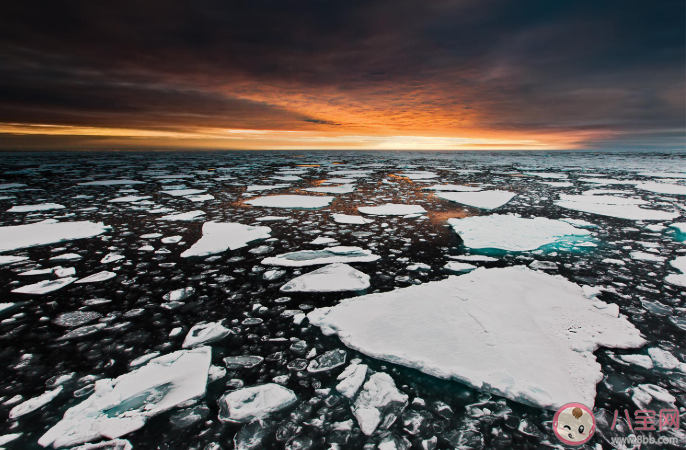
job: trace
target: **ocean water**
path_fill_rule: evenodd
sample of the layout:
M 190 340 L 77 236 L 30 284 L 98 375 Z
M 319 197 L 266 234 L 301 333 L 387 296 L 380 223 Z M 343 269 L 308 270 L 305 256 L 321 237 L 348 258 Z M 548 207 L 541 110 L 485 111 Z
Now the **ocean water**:
M 0 312 L 0 360 L 4 366 L 0 383 L 0 413 L 5 424 L 0 435 L 21 434 L 4 447 L 36 450 L 38 439 L 61 419 L 67 410 L 89 398 L 96 380 L 118 377 L 131 371 L 131 362 L 154 351 L 162 355 L 179 350 L 189 329 L 200 322 L 223 322 L 233 333 L 211 344 L 213 366 L 224 367 L 223 358 L 248 354 L 265 358 L 254 368 L 232 369 L 208 383 L 204 397 L 152 417 L 142 428 L 124 436 L 135 449 L 283 449 L 376 448 L 383 442 L 393 442 L 396 448 L 454 448 L 496 449 L 563 448 L 551 429 L 554 412 L 369 357 L 345 346 L 336 336 L 325 336 L 319 328 L 293 317 L 364 293 L 385 292 L 451 277 L 443 268 L 453 255 L 490 255 L 498 260 L 480 264 L 483 268 L 528 265 L 536 261 L 554 263 L 549 272 L 578 284 L 602 287 L 601 300 L 615 304 L 648 341 L 644 349 L 600 349 L 595 352 L 604 377 L 597 385 L 596 418 L 641 409 L 632 394 L 638 385 L 657 385 L 674 397 L 673 406 L 682 411 L 682 428 L 653 434 L 678 439 L 678 445 L 643 445 L 639 448 L 683 448 L 686 444 L 686 372 L 644 367 L 622 361 L 619 355 L 647 355 L 645 348 L 658 347 L 686 363 L 686 289 L 664 279 L 680 272 L 669 263 L 686 255 L 685 236 L 669 224 L 686 221 L 686 195 L 655 192 L 640 188 L 641 182 L 686 187 L 686 153 L 682 152 L 295 152 L 106 152 L 0 153 L 0 227 L 30 224 L 46 220 L 102 222 L 112 228 L 99 236 L 1 252 L 28 259 L 0 266 L 0 303 L 12 304 Z M 468 249 L 446 220 L 493 214 L 587 221 L 594 246 L 556 245 L 525 252 Z M 312 359 L 312 349 L 319 355 L 332 350 L 345 350 L 347 361 L 358 359 L 374 371 L 389 374 L 410 403 L 398 418 L 369 437 L 362 433 L 350 409 L 351 401 L 333 389 L 346 364 L 327 371 L 311 373 L 291 361 Z M 285 293 L 279 290 L 284 283 L 317 267 L 278 267 L 284 272 L 276 279 L 265 279 L 264 258 L 289 252 L 326 248 L 309 242 L 319 237 L 334 238 L 341 246 L 358 246 L 380 256 L 377 261 L 349 264 L 370 276 L 370 288 L 363 292 L 317 293 Z M 275 381 L 295 393 L 298 401 L 255 424 L 221 422 L 217 400 L 228 391 Z M 202 225 L 209 220 L 271 227 L 270 239 L 206 257 L 184 258 L 179 255 L 202 237 Z M 561 195 L 595 195 L 643 200 L 639 207 L 673 214 L 672 219 L 639 221 L 564 208 L 555 204 Z M 496 209 L 487 210 L 441 199 L 427 186 L 450 184 L 513 192 L 516 197 Z M 58 267 L 73 268 L 78 279 L 106 270 L 115 276 L 96 283 L 74 283 L 44 295 L 13 293 L 19 287 L 59 277 L 54 271 L 22 276 L 25 271 Z M 357 214 L 357 207 L 387 204 L 421 205 L 428 212 L 418 217 L 376 216 L 372 224 L 341 225 L 332 220 L 332 213 Z M 265 195 L 335 196 L 330 205 L 319 209 L 253 207 L 245 202 Z M 45 405 L 16 419 L 8 418 L 13 407 L 60 385 L 63 391 Z M 613 448 L 610 439 L 623 433 L 601 427 L 585 448 Z M 323 194 L 303 190 L 331 185 L 354 185 L 351 193 Z M 98 313 L 76 326 L 57 319 L 73 312 Z M 165 293 L 191 287 L 194 294 L 176 304 L 164 299 Z M 54 204 L 64 208 L 8 213 L 12 206 Z M 71 329 L 102 323 L 89 334 L 61 340 Z M 158 220 L 164 216 L 194 211 L 204 213 L 188 221 Z M 139 184 L 82 185 L 96 180 L 135 180 Z M 80 260 L 54 261 L 49 258 L 66 253 L 79 254 Z M 285 184 L 272 190 L 249 191 L 247 186 Z M 351 429 L 332 430 L 333 424 L 352 421 Z M 101 262 L 111 252 L 124 257 L 112 262 Z M 649 405 L 655 409 L 672 407 L 655 399 Z M 197 418 L 181 423 L 179 417 L 195 411 Z M 197 190 L 184 195 L 171 195 L 182 188 Z M 286 217 L 277 221 L 258 221 L 265 216 Z M 164 243 L 162 238 L 179 235 L 178 242 Z M 427 265 L 421 270 L 407 270 L 413 263 Z

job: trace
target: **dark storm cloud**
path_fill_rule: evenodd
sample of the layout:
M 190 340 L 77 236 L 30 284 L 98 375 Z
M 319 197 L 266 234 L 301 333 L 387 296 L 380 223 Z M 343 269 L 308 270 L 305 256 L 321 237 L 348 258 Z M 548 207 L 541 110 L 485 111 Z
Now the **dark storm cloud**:
M 314 126 L 340 123 L 337 117 L 313 117 L 263 102 L 239 99 L 256 85 L 269 92 L 303 92 L 333 98 L 344 97 L 386 108 L 432 109 L 449 118 L 454 111 L 472 111 L 482 128 L 497 130 L 653 130 L 658 135 L 684 129 L 684 4 L 683 0 L 641 1 L 624 0 L 510 1 L 479 0 L 447 1 L 368 0 L 339 2 L 274 0 L 245 2 L 209 1 L 128 1 L 4 2 L 0 9 L 0 121 L 148 127 L 211 125 L 244 128 L 297 128 L 297 122 Z M 400 95 L 412 99 L 398 106 L 391 103 Z

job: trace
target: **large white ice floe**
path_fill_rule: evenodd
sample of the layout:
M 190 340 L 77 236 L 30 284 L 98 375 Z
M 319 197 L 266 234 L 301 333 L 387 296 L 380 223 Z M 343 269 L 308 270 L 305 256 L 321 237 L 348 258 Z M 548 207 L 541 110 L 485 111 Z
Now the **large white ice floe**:
M 245 388 L 230 392 L 221 397 L 218 402 L 220 407 L 219 418 L 222 421 L 237 423 L 246 423 L 258 419 L 262 419 L 273 413 L 280 411 L 292 405 L 297 399 L 296 395 L 290 390 L 277 384 L 270 383 L 253 387 Z
M 112 230 L 112 228 L 101 223 L 96 223 L 87 221 L 71 222 L 57 222 L 49 220 L 25 225 L 8 226 L 0 227 L 0 252 L 4 252 L 18 249 L 38 246 L 79 239 L 95 237 L 108 231 Z
M 12 290 L 12 292 L 17 293 L 36 295 L 43 295 L 60 289 L 76 281 L 79 278 L 73 277 L 65 277 L 54 280 L 49 280 L 41 281 L 37 283 L 20 287 Z
M 273 196 L 267 196 L 245 201 L 246 204 L 254 206 L 277 208 L 306 209 L 317 209 L 327 207 L 334 199 L 334 197 L 328 196 L 316 196 L 294 195 L 277 195 Z
M 397 389 L 393 380 L 387 373 L 375 373 L 369 377 L 369 379 L 364 385 L 363 389 L 351 407 L 353 414 L 356 418 L 362 432 L 368 436 L 374 433 L 377 428 L 385 429 L 389 428 L 402 413 L 407 406 L 408 402 L 408 396 Z
M 563 208 L 595 214 L 612 217 L 633 220 L 646 220 L 651 221 L 670 220 L 679 217 L 680 213 L 647 209 L 642 208 L 638 206 L 648 203 L 640 199 L 603 195 L 571 195 L 561 194 L 559 200 L 555 201 L 556 205 Z
M 308 320 L 328 335 L 337 334 L 344 344 L 371 357 L 410 367 L 440 378 L 459 381 L 478 389 L 498 394 L 515 401 L 555 409 L 568 402 L 580 402 L 593 408 L 595 397 L 595 386 L 602 378 L 601 367 L 592 353 L 599 347 L 631 348 L 642 346 L 645 342 L 636 328 L 618 312 L 618 307 L 584 295 L 581 287 L 561 277 L 519 267 L 478 269 L 467 274 L 421 285 L 348 299 L 333 307 L 316 309 L 308 314 Z
M 84 401 L 68 409 L 65 413 L 63 419 L 44 434 L 38 441 L 41 446 L 65 447 L 105 438 L 114 439 L 140 429 L 148 419 L 187 401 L 201 397 L 205 394 L 211 360 L 211 350 L 208 346 L 193 349 L 178 351 L 152 359 L 145 365 L 115 379 L 101 379 L 96 381 L 93 393 Z
M 280 290 L 284 292 L 331 292 L 358 291 L 367 289 L 370 285 L 370 277 L 362 272 L 355 269 L 347 264 L 339 263 L 333 263 L 295 278 L 283 285 Z
M 370 250 L 366 250 L 359 247 L 343 246 L 337 246 L 319 250 L 307 250 L 287 253 L 263 259 L 261 263 L 265 265 L 291 267 L 296 267 L 336 263 L 367 262 L 372 262 L 377 260 L 381 257 L 373 254 Z
M 586 236 L 590 234 L 587 230 L 580 229 L 562 221 L 539 217 L 530 219 L 522 218 L 512 215 L 501 215 L 495 214 L 490 216 L 476 216 L 459 219 L 449 219 L 448 222 L 463 241 L 466 247 L 477 249 L 497 249 L 511 251 L 525 251 L 534 250 L 542 246 L 555 243 L 573 237 Z
M 336 223 L 347 224 L 364 224 L 373 223 L 375 220 L 367 218 L 361 216 L 335 213 L 331 215 Z
M 436 193 L 437 197 L 454 202 L 482 209 L 495 209 L 502 206 L 510 201 L 516 194 L 511 192 L 498 190 L 487 190 L 489 191 L 471 192 L 440 192 Z
M 203 226 L 202 231 L 202 237 L 188 249 L 181 254 L 182 257 L 191 257 L 206 256 L 244 247 L 252 242 L 269 238 L 271 232 L 271 228 L 266 226 L 251 226 L 235 223 L 206 222 Z
M 686 287 L 686 256 L 680 256 L 671 261 L 670 260 L 670 265 L 681 273 L 677 274 L 669 274 L 665 279 L 665 281 L 671 284 L 679 286 Z
M 392 216 L 399 215 L 401 216 L 415 214 L 422 214 L 426 213 L 426 209 L 419 205 L 394 204 L 390 203 L 381 206 L 363 207 L 359 207 L 358 211 L 363 214 L 383 216 Z
M 9 212 L 21 213 L 25 212 L 32 212 L 45 211 L 59 209 L 63 209 L 66 207 L 60 204 L 54 203 L 42 203 L 44 204 L 26 205 L 22 205 L 14 206 L 6 211 Z
M 664 194 L 679 195 L 686 195 L 686 186 L 666 183 L 650 182 L 640 183 L 636 184 L 636 188 L 652 192 Z

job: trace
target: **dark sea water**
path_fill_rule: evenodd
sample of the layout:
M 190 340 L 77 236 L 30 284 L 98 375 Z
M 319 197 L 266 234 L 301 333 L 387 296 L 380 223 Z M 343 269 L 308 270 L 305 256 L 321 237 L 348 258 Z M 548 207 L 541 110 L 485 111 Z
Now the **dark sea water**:
M 648 341 L 647 347 L 659 347 L 686 363 L 686 288 L 664 282 L 667 275 L 679 273 L 668 262 L 686 254 L 685 236 L 668 226 L 673 222 L 686 222 L 686 195 L 662 194 L 636 188 L 634 184 L 602 184 L 580 180 L 593 177 L 617 181 L 664 182 L 686 186 L 686 175 L 659 177 L 660 172 L 686 173 L 685 152 L 298 152 L 70 152 L 0 153 L 0 226 L 25 225 L 45 220 L 102 222 L 113 229 L 100 236 L 2 252 L 29 259 L 0 267 L 0 303 L 14 303 L 0 313 L 0 413 L 4 423 L 0 435 L 22 433 L 4 446 L 9 449 L 36 449 L 38 439 L 61 419 L 67 409 L 87 399 L 96 379 L 115 378 L 131 371 L 130 362 L 146 354 L 178 351 L 189 329 L 197 323 L 223 321 L 234 333 L 212 344 L 212 365 L 222 367 L 226 356 L 255 355 L 266 359 L 251 369 L 231 369 L 208 384 L 206 394 L 194 405 L 176 408 L 153 417 L 139 430 L 125 436 L 135 449 L 228 449 L 237 448 L 339 449 L 377 448 L 381 442 L 395 442 L 396 448 L 419 448 L 435 436 L 436 448 L 512 449 L 563 448 L 550 427 L 554 412 L 529 406 L 362 355 L 305 321 L 294 323 L 293 315 L 336 304 L 342 299 L 366 293 L 390 291 L 449 277 L 443 269 L 449 255 L 488 254 L 499 259 L 480 266 L 503 267 L 546 261 L 558 266 L 553 272 L 577 284 L 606 287 L 600 299 L 616 305 Z M 597 226 L 590 230 L 596 247 L 519 252 L 469 250 L 448 225 L 448 219 L 497 213 L 534 217 L 581 219 Z M 288 366 L 294 359 L 304 359 L 312 348 L 318 355 L 334 349 L 345 350 L 348 361 L 358 358 L 373 371 L 390 374 L 399 390 L 409 396 L 409 405 L 395 423 L 369 437 L 363 434 L 350 410 L 350 401 L 333 390 L 345 365 L 316 374 Z M 280 278 L 265 281 L 262 259 L 288 252 L 323 248 L 308 243 L 319 236 L 335 238 L 341 245 L 368 248 L 381 257 L 377 262 L 350 264 L 371 277 L 369 290 L 356 293 L 285 294 L 278 289 L 289 280 L 315 267 L 284 267 Z M 647 354 L 645 349 L 600 349 L 595 353 L 605 378 L 596 387 L 595 418 L 637 410 L 630 388 L 649 383 L 669 391 L 682 413 L 681 429 L 653 433 L 678 438 L 678 445 L 644 445 L 639 448 L 686 448 L 686 373 L 622 363 L 617 354 Z M 221 422 L 217 400 L 227 391 L 271 382 L 275 379 L 296 394 L 298 402 L 261 423 L 244 425 Z M 562 194 L 577 194 L 594 189 L 609 189 L 647 202 L 645 208 L 682 213 L 672 221 L 640 222 L 560 208 L 553 203 Z M 179 255 L 199 239 L 205 221 L 233 222 L 271 227 L 271 240 L 203 258 L 183 258 Z M 292 194 L 318 195 L 301 190 L 322 185 L 322 180 L 347 177 L 334 172 L 354 170 L 369 172 L 356 180 L 354 193 L 339 194 L 327 208 L 308 210 L 251 207 L 242 202 L 263 195 Z M 492 212 L 443 200 L 424 188 L 436 184 L 458 184 L 516 192 L 512 201 Z M 10 292 L 21 286 L 57 277 L 54 273 L 20 276 L 21 271 L 72 266 L 79 278 L 107 270 L 117 275 L 103 282 L 70 285 L 42 296 Z M 333 222 L 332 213 L 356 214 L 356 207 L 388 203 L 417 204 L 427 209 L 426 219 L 376 216 L 373 224 L 346 225 Z M 83 325 L 106 324 L 89 335 L 59 340 L 73 328 L 56 320 L 61 314 L 78 311 L 99 313 Z M 54 387 L 64 386 L 58 396 L 44 406 L 15 420 L 8 419 L 11 408 Z M 611 448 L 610 437 L 620 434 L 599 422 L 597 433 L 584 448 Z M 160 192 L 172 189 L 198 189 L 214 197 L 203 202 Z M 65 208 L 33 212 L 4 212 L 13 206 L 58 203 Z M 190 286 L 195 294 L 171 307 L 163 295 Z M 158 221 L 164 215 L 198 210 L 205 214 L 191 221 Z M 87 181 L 117 179 L 143 181 L 135 185 L 79 186 Z M 194 422 L 179 424 L 178 416 L 192 407 L 203 413 Z M 278 190 L 245 192 L 248 185 L 289 184 Z M 401 174 L 410 171 L 428 171 L 436 177 L 411 180 Z M 82 259 L 56 262 L 48 259 L 61 253 L 78 253 Z M 352 420 L 352 430 L 332 431 L 332 424 Z M 109 264 L 100 261 L 111 252 L 125 257 Z M 284 221 L 258 222 L 263 216 L 288 216 Z M 656 259 L 634 259 L 631 252 L 648 252 Z M 180 243 L 164 244 L 161 238 L 180 235 Z M 137 201 L 109 202 L 125 196 L 146 197 Z M 415 271 L 406 269 L 413 264 L 427 264 L 430 269 Z M 283 181 L 271 177 L 286 175 L 301 179 Z M 246 325 L 245 318 L 261 318 L 256 325 Z M 670 406 L 656 401 L 650 405 L 656 410 Z M 409 422 L 419 414 L 423 419 L 416 427 Z M 568 182 L 570 186 L 550 185 L 543 182 Z M 256 437 L 252 447 L 244 436 Z

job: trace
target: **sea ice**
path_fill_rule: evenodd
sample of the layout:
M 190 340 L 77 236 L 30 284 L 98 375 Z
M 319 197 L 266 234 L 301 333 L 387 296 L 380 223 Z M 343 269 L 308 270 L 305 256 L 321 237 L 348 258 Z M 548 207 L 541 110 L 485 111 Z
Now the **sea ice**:
M 145 184 L 141 181 L 122 179 L 116 179 L 114 180 L 103 180 L 95 181 L 80 183 L 77 185 L 82 186 L 113 186 L 130 185 Z
M 4 252 L 18 249 L 38 246 L 79 239 L 95 237 L 113 229 L 101 223 L 97 223 L 85 221 L 75 222 L 57 222 L 49 220 L 25 225 L 8 226 L 0 227 L 0 252 Z
M 455 272 L 459 273 L 468 272 L 473 270 L 477 268 L 477 267 L 473 265 L 468 263 L 464 263 L 460 262 L 450 261 L 444 265 L 443 269 L 450 272 Z
M 345 364 L 347 357 L 347 353 L 343 350 L 336 349 L 328 351 L 311 360 L 308 366 L 307 371 L 311 373 L 316 373 L 329 371 L 342 365 Z
M 496 214 L 489 216 L 476 216 L 459 219 L 449 219 L 448 222 L 463 241 L 466 247 L 477 249 L 498 249 L 510 251 L 523 251 L 534 250 L 542 246 L 555 243 L 563 240 L 568 237 L 590 235 L 588 231 L 576 228 L 566 222 L 540 217 L 529 219 L 522 218 L 511 215 L 500 215 Z
M 206 193 L 206 189 L 190 189 L 174 189 L 164 190 L 160 191 L 161 193 L 177 197 L 191 195 Z
M 645 209 L 638 206 L 648 203 L 643 200 L 623 197 L 596 195 L 568 195 L 562 194 L 559 200 L 554 202 L 557 206 L 568 209 L 606 216 L 631 220 L 644 220 L 648 221 L 671 220 L 679 216 L 679 212 L 673 212 Z
M 33 284 L 20 287 L 12 290 L 15 293 L 19 293 L 37 295 L 43 295 L 60 289 L 76 281 L 77 277 L 66 277 L 55 280 L 46 280 Z
M 443 185 L 435 185 L 423 188 L 427 190 L 442 191 L 447 191 L 468 192 L 474 192 L 481 191 L 483 188 L 478 187 L 450 184 Z
M 364 382 L 366 377 L 368 366 L 363 364 L 350 364 L 337 378 L 337 380 L 341 380 L 336 387 L 336 390 L 346 397 L 352 399 Z
M 297 399 L 296 395 L 290 390 L 277 384 L 270 383 L 253 387 L 245 388 L 230 392 L 222 396 L 218 401 L 220 407 L 219 418 L 222 421 L 234 423 L 245 423 L 266 418 L 269 415 L 282 410 L 292 405 Z
M 339 186 L 326 186 L 311 188 L 307 188 L 303 190 L 310 192 L 320 193 L 337 194 L 344 194 L 351 193 L 355 191 L 355 186 L 351 184 L 347 184 Z
M 481 268 L 464 275 L 384 293 L 372 294 L 345 300 L 333 307 L 317 309 L 308 314 L 308 319 L 326 334 L 337 334 L 344 344 L 369 356 L 416 369 L 439 378 L 450 379 L 524 403 L 553 410 L 573 400 L 594 407 L 595 386 L 602 378 L 601 368 L 592 353 L 600 346 L 624 348 L 641 347 L 645 342 L 637 329 L 620 314 L 616 306 L 586 297 L 580 287 L 559 276 L 549 275 L 520 266 L 488 269 Z
M 360 426 L 361 431 L 368 436 L 374 433 L 377 428 L 388 429 L 402 413 L 408 405 L 408 396 L 404 394 L 397 389 L 393 380 L 387 373 L 375 373 L 369 377 L 369 380 L 365 383 L 362 391 L 352 406 L 351 409 Z
M 0 255 L 0 266 L 28 260 L 30 258 L 23 256 L 1 255 Z
M 175 221 L 188 221 L 193 220 L 197 218 L 206 214 L 204 211 L 199 210 L 195 210 L 189 212 L 172 214 L 160 217 L 156 220 Z
M 251 192 L 267 190 L 280 189 L 286 188 L 290 186 L 290 184 L 274 184 L 272 185 L 251 185 L 247 186 L 246 191 L 247 192 Z
M 636 188 L 662 194 L 681 195 L 686 195 L 686 186 L 679 185 L 666 183 L 650 182 L 645 183 L 640 183 L 636 184 Z
M 64 209 L 65 207 L 64 205 L 53 203 L 46 203 L 42 204 L 28 205 L 14 206 L 6 211 L 11 212 L 19 213 L 28 212 L 45 211 L 59 209 Z
M 317 209 L 327 207 L 334 199 L 334 197 L 328 196 L 316 196 L 294 195 L 277 195 L 273 196 L 267 196 L 245 201 L 246 204 L 254 206 L 277 208 L 306 209 Z
M 436 194 L 437 197 L 454 202 L 482 209 L 486 209 L 489 210 L 498 208 L 509 202 L 516 194 L 511 192 L 498 190 L 487 190 L 489 191 L 471 192 L 440 192 Z
M 325 264 L 338 263 L 365 262 L 377 261 L 381 257 L 373 254 L 370 250 L 366 250 L 359 247 L 339 246 L 319 250 L 307 250 L 287 253 L 264 259 L 260 262 L 264 265 L 291 267 L 296 267 Z
M 62 392 L 64 386 L 60 386 L 53 390 L 47 391 L 40 395 L 27 400 L 13 407 L 9 414 L 9 418 L 13 420 L 30 413 L 42 407 L 50 402 Z
M 116 273 L 108 271 L 102 271 L 97 273 L 81 279 L 75 282 L 77 283 L 75 284 L 91 283 L 105 281 L 110 279 L 116 277 Z
M 682 273 L 677 274 L 670 274 L 665 277 L 665 281 L 668 283 L 679 286 L 686 287 L 686 256 L 678 256 L 674 260 L 670 261 L 670 265 L 680 272 Z
M 219 341 L 232 333 L 230 329 L 226 327 L 220 322 L 207 323 L 203 322 L 192 327 L 188 333 L 182 345 L 182 348 L 189 348 L 208 343 Z
M 335 213 L 331 215 L 336 223 L 347 224 L 364 224 L 373 223 L 375 220 L 367 218 L 361 216 Z
M 151 196 L 145 195 L 146 196 L 142 196 L 130 195 L 132 196 L 127 196 L 119 197 L 112 199 L 107 202 L 112 203 L 125 203 L 138 202 L 138 201 L 146 199 L 151 198 Z
M 363 214 L 383 216 L 403 216 L 413 214 L 422 214 L 426 213 L 426 209 L 419 205 L 394 204 L 390 203 L 381 206 L 365 207 L 359 207 L 358 211 Z
M 363 273 L 346 264 L 340 263 L 333 263 L 295 278 L 283 285 L 280 289 L 283 292 L 329 292 L 360 291 L 369 288 L 370 284 L 370 277 Z
M 264 226 L 250 226 L 237 223 L 232 223 L 206 222 L 202 229 L 203 235 L 195 244 L 181 254 L 181 258 L 206 256 L 244 247 L 252 242 L 269 238 L 271 232 L 271 228 Z
M 153 359 L 143 366 L 115 379 L 101 379 L 96 381 L 94 391 L 86 400 L 68 409 L 65 413 L 63 419 L 45 433 L 37 442 L 44 447 L 51 445 L 56 448 L 75 445 L 103 438 L 114 439 L 139 429 L 152 417 L 190 400 L 202 397 L 205 393 L 211 359 L 211 350 L 208 346 L 193 349 L 178 351 Z

